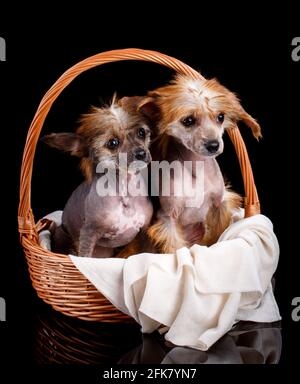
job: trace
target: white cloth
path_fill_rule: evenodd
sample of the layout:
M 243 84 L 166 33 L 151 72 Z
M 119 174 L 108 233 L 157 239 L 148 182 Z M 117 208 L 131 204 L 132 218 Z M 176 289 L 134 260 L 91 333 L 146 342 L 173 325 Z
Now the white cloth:
M 116 258 L 106 259 L 85 258 L 69 255 L 75 265 L 99 291 L 121 311 L 133 317 L 142 327 L 142 332 L 148 333 L 155 330 L 166 331 L 165 338 L 176 345 L 206 350 L 231 329 L 232 325 L 239 320 L 246 320 L 260 322 L 273 322 L 281 319 L 271 286 L 271 279 L 276 269 L 279 255 L 279 246 L 270 220 L 261 214 L 244 219 L 242 209 L 233 219 L 233 223 L 222 235 L 217 243 L 210 247 L 194 245 L 190 248 L 181 248 L 174 254 L 154 254 L 146 253 L 132 256 L 125 260 Z

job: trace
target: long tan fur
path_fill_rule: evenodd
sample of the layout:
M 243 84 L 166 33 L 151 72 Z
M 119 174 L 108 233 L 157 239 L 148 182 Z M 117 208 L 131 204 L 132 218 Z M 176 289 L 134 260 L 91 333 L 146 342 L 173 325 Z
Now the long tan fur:
M 206 216 L 205 225 L 205 233 L 203 238 L 198 242 L 202 245 L 206 245 L 209 246 L 217 242 L 220 236 L 228 227 L 231 223 L 232 219 L 232 214 L 239 209 L 242 205 L 242 199 L 240 195 L 228 189 L 226 189 L 224 194 L 224 198 L 219 207 L 212 205 L 209 210 Z

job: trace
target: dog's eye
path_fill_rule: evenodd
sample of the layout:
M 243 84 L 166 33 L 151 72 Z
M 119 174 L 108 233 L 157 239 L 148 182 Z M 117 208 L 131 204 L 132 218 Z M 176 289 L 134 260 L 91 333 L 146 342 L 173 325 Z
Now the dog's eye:
M 220 113 L 219 115 L 218 113 L 217 120 L 219 123 L 223 123 L 224 121 L 225 116 L 224 113 Z
M 196 119 L 192 116 L 187 116 L 187 117 L 181 120 L 181 122 L 185 127 L 189 127 L 193 125 L 195 125 Z
M 106 144 L 106 145 L 109 149 L 113 149 L 117 147 L 118 146 L 120 142 L 118 138 L 113 138 L 109 140 Z
M 146 132 L 144 128 L 139 128 L 137 132 L 137 135 L 141 138 L 145 138 L 146 134 Z

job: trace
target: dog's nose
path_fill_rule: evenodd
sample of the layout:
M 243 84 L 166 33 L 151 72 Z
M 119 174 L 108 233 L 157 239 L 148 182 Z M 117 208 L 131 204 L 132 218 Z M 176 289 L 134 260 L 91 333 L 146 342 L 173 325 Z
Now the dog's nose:
M 217 152 L 219 148 L 220 145 L 218 140 L 209 140 L 205 142 L 204 145 L 207 151 L 212 154 Z
M 146 156 L 146 153 L 144 149 L 137 149 L 134 154 L 135 158 L 138 160 L 145 160 Z

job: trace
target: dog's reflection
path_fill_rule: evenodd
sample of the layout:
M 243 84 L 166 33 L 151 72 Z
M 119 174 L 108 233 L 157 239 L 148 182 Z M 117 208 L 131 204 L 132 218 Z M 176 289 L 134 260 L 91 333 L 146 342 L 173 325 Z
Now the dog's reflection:
M 138 364 L 234 364 L 274 364 L 279 363 L 282 343 L 280 322 L 270 324 L 245 322 L 239 323 L 227 334 L 206 352 L 188 348 L 170 345 L 157 333 L 142 335 L 138 326 L 134 323 L 121 324 L 91 323 L 68 317 L 46 308 L 39 315 L 36 328 L 35 355 L 37 363 L 44 364 Z

